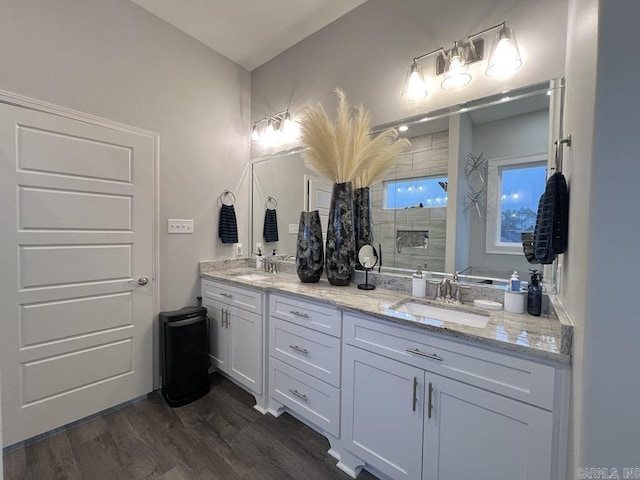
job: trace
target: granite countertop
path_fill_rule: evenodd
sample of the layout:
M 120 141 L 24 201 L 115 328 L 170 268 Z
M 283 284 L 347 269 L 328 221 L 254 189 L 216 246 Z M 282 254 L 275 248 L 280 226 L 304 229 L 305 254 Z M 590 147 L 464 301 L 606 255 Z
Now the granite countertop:
M 449 309 L 460 310 L 489 316 L 487 326 L 483 328 L 472 327 L 451 323 L 421 319 L 414 321 L 407 318 L 402 318 L 388 308 L 401 301 L 412 298 L 408 293 L 379 287 L 372 291 L 359 290 L 355 284 L 345 287 L 331 286 L 326 279 L 322 278 L 319 283 L 301 283 L 296 274 L 281 272 L 273 275 L 242 265 L 238 266 L 227 265 L 222 268 L 211 267 L 213 262 L 201 262 L 200 271 L 202 278 L 216 280 L 234 285 L 250 287 L 263 291 L 286 294 L 313 301 L 318 301 L 335 306 L 343 311 L 359 313 L 392 322 L 426 330 L 441 334 L 545 359 L 566 363 L 571 363 L 572 325 L 555 299 L 551 298 L 551 302 L 554 312 L 536 317 L 526 314 L 516 314 L 503 311 L 491 311 L 480 309 L 468 304 L 460 306 L 445 304 L 425 298 L 418 301 Z M 253 273 L 268 277 L 268 279 L 254 281 L 238 278 L 239 275 Z

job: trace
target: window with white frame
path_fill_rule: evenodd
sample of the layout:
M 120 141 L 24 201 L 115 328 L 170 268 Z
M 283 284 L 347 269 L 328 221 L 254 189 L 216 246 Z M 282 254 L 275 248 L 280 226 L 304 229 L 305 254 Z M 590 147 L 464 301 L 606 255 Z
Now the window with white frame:
M 535 226 L 538 203 L 546 184 L 547 157 L 543 154 L 518 157 L 489 160 L 488 200 L 486 234 L 486 252 L 504 254 L 522 254 L 521 232 L 533 232 Z
M 398 209 L 416 207 L 422 207 L 426 208 L 435 207 L 447 207 L 447 177 L 419 177 L 421 178 L 401 179 L 383 182 L 384 194 L 384 202 L 383 204 L 385 209 Z

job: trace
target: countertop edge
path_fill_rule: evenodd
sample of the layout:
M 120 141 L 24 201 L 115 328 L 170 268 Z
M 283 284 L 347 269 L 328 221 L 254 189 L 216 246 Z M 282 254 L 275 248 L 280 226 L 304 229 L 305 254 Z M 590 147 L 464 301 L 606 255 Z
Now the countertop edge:
M 512 343 L 459 331 L 451 328 L 444 328 L 426 324 L 419 324 L 377 312 L 369 311 L 346 305 L 334 299 L 314 296 L 306 293 L 288 291 L 260 281 L 252 281 L 235 278 L 224 274 L 223 270 L 217 274 L 213 271 L 199 273 L 201 278 L 218 281 L 232 285 L 252 288 L 263 292 L 280 294 L 300 298 L 306 300 L 328 304 L 341 310 L 378 319 L 444 336 L 458 339 L 473 343 L 480 344 L 533 358 L 566 364 L 571 364 L 571 355 L 562 352 L 570 348 L 572 336 L 572 324 L 558 300 L 550 296 L 557 317 L 561 324 L 562 339 L 561 352 L 552 352 L 531 347 Z M 561 312 L 564 317 L 561 319 Z

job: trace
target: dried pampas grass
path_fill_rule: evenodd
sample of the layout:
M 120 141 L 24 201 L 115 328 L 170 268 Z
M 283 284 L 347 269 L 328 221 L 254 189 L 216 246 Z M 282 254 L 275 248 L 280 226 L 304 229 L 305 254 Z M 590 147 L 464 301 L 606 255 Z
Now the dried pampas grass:
M 302 144 L 310 149 L 305 152 L 305 161 L 314 171 L 336 183 L 350 182 L 357 179 L 358 186 L 367 186 L 381 176 L 393 162 L 395 158 L 409 143 L 406 139 L 398 139 L 398 133 L 393 129 L 389 129 L 374 137 L 370 136 L 370 114 L 361 106 L 354 107 L 350 106 L 343 91 L 337 88 L 336 92 L 339 101 L 335 123 L 330 122 L 321 104 L 306 107 L 300 120 Z

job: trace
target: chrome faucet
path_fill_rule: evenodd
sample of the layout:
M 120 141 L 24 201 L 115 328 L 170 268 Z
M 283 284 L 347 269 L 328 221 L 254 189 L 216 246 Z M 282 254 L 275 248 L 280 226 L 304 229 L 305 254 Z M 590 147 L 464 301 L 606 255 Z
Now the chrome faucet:
M 276 274 L 277 274 L 277 262 L 275 258 L 273 259 L 267 256 L 263 259 L 263 267 L 264 271 L 269 273 Z

